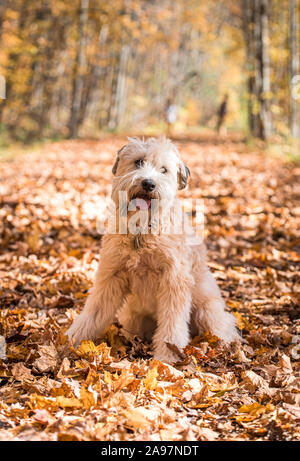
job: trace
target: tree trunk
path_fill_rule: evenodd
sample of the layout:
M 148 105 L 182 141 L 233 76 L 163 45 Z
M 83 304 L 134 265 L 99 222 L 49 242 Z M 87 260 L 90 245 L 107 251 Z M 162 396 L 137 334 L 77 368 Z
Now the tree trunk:
M 248 126 L 251 133 L 254 133 L 254 111 L 255 89 L 255 65 L 254 42 L 254 27 L 251 26 L 254 25 L 254 9 L 251 4 L 251 0 L 242 0 L 243 23 L 243 27 L 244 37 L 246 49 L 246 59 L 247 81 L 247 99 L 248 121 Z
M 1 41 L 2 30 L 3 22 L 7 5 L 8 1 L 9 0 L 0 0 L 0 39 Z
M 94 97 L 99 89 L 99 83 L 104 73 L 104 66 L 100 64 L 102 60 L 105 56 L 104 50 L 108 36 L 108 28 L 107 23 L 101 27 L 99 35 L 98 40 L 97 50 L 95 63 L 91 65 L 88 71 L 88 75 L 84 95 L 81 106 L 80 115 L 80 123 L 83 122 L 89 109 L 90 104 L 95 103 L 96 97 Z M 98 113 L 99 111 L 99 102 L 98 104 Z
M 2 30 L 3 22 L 5 14 L 7 4 L 7 0 L 0 0 L 0 42 L 1 44 Z M 0 103 L 2 99 L 5 99 L 6 93 L 6 85 L 5 81 L 4 76 L 0 75 Z M 1 104 L 0 109 L 0 117 L 1 119 L 1 115 L 3 104 Z
M 299 46 L 299 13 L 297 9 L 297 4 L 296 0 L 290 0 L 290 68 L 290 90 L 291 94 L 290 111 L 290 124 L 292 137 L 296 139 L 300 137 L 300 100 L 296 98 L 294 91 L 294 86 L 296 85 L 298 78 L 300 81 L 300 74 L 299 55 L 300 51 Z
M 71 112 L 68 126 L 69 130 L 69 137 L 76 137 L 78 134 L 81 105 L 82 103 L 82 98 L 84 83 L 84 71 L 86 63 L 85 55 L 86 37 L 86 27 L 88 19 L 88 14 L 89 0 L 81 0 L 80 5 L 80 9 L 78 29 L 78 33 L 77 54 L 74 72 L 73 83 L 72 97 L 71 108 Z
M 269 0 L 260 0 L 260 16 L 261 38 L 261 60 L 260 64 L 261 82 L 260 105 L 260 115 L 262 128 L 261 137 L 264 139 L 268 139 L 271 133 L 271 124 L 270 101 L 271 94 L 270 73 L 269 41 L 269 23 L 268 14 L 269 4 Z
M 271 133 L 271 124 L 270 101 L 271 94 L 270 75 L 269 40 L 269 25 L 268 14 L 269 0 L 243 0 L 242 4 L 244 27 L 244 34 L 246 46 L 246 50 L 248 74 L 248 115 L 250 132 L 255 136 L 267 140 Z
M 127 65 L 129 56 L 130 48 L 128 45 L 122 45 L 119 54 L 115 70 L 112 88 L 111 101 L 111 108 L 109 116 L 108 128 L 113 130 L 119 127 L 123 115 L 125 110 L 126 100 L 126 81 Z
M 119 127 L 122 123 L 126 107 L 126 90 L 127 70 L 127 66 L 130 53 L 130 49 L 129 45 L 123 45 L 121 50 L 120 63 L 117 86 L 116 97 L 116 102 L 115 119 L 116 127 Z

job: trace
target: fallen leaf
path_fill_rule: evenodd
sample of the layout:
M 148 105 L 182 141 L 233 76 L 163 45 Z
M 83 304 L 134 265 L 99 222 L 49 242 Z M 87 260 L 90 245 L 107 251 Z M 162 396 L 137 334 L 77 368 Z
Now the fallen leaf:
M 54 371 L 57 365 L 58 361 L 58 356 L 57 352 L 53 343 L 49 344 L 51 345 L 40 345 L 38 348 L 39 358 L 38 358 L 33 362 L 33 366 L 39 371 L 42 373 L 45 373 L 50 371 Z
M 155 367 L 149 369 L 143 383 L 146 389 L 153 390 L 157 387 L 157 378 L 159 374 L 157 368 L 157 366 L 153 366 Z

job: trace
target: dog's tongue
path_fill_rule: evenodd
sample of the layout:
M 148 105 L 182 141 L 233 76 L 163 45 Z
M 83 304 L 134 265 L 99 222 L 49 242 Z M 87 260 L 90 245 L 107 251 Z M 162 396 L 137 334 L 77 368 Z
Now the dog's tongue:
M 151 200 L 149 199 L 137 197 L 135 200 L 136 200 L 136 207 L 141 210 L 148 210 L 146 209 L 150 208 L 151 202 Z

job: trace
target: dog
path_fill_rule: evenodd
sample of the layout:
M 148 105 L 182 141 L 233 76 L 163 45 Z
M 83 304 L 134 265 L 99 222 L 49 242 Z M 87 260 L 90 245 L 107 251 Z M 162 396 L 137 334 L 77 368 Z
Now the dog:
M 235 322 L 235 317 L 225 310 L 225 305 L 215 280 L 206 263 L 206 253 L 205 246 L 201 239 L 185 230 L 181 233 L 163 232 L 164 219 L 158 224 L 155 232 L 136 232 L 106 234 L 103 238 L 99 265 L 94 285 L 82 311 L 66 333 L 73 344 L 78 345 L 82 340 L 96 339 L 110 326 L 117 316 L 124 335 L 128 338 L 136 335 L 145 340 L 153 340 L 154 356 L 164 362 L 173 363 L 179 360 L 174 348 L 167 345 L 175 345 L 180 351 L 188 344 L 190 335 L 201 335 L 207 330 L 225 342 L 239 341 L 240 337 Z M 118 153 L 113 169 L 112 199 L 118 211 L 124 214 L 124 205 L 120 206 L 120 192 L 127 194 L 125 213 L 130 208 L 129 203 L 135 201 L 136 206 L 148 214 L 151 210 L 151 203 L 157 201 L 159 210 L 163 216 L 170 216 L 171 223 L 175 224 L 179 220 L 181 205 L 176 192 L 186 187 L 190 171 L 180 158 L 178 150 L 170 140 L 151 138 L 145 141 L 137 138 L 128 138 L 129 142 Z M 134 216 L 130 210 L 129 215 Z

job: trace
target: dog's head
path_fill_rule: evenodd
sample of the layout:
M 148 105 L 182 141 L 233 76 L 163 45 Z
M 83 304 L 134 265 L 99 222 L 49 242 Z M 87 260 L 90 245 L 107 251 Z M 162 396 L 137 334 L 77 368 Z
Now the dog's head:
M 182 189 L 186 187 L 188 178 L 190 171 L 181 160 L 177 149 L 170 141 L 165 138 L 160 139 L 150 138 L 145 141 L 135 138 L 128 138 L 130 142 L 119 150 L 112 172 L 115 175 L 113 183 L 112 198 L 117 204 L 120 191 L 126 191 L 129 201 L 136 199 L 138 207 L 138 199 L 142 199 L 149 209 L 151 205 L 151 199 L 158 199 L 168 203 L 171 205 L 176 195 L 178 189 Z

